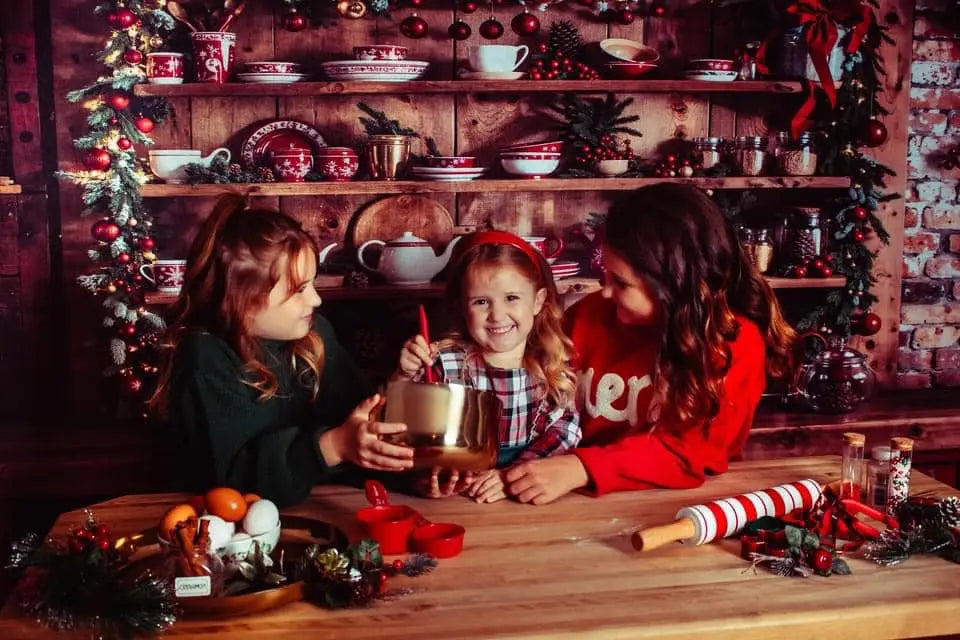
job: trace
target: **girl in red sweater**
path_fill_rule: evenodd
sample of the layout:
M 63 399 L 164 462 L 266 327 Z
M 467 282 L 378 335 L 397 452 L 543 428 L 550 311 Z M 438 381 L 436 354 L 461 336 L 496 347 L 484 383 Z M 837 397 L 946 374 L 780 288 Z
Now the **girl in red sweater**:
M 605 281 L 602 291 L 584 298 L 567 312 L 565 319 L 577 352 L 577 401 L 583 434 L 580 446 L 572 454 L 524 462 L 506 473 L 507 493 L 524 502 L 548 503 L 573 490 L 582 488 L 596 495 L 618 490 L 697 487 L 707 475 L 725 472 L 730 459 L 738 455 L 747 436 L 768 374 L 778 377 L 789 373 L 794 332 L 783 318 L 773 292 L 744 254 L 718 206 L 701 190 L 685 185 L 662 183 L 638 189 L 611 207 L 606 223 L 603 250 Z

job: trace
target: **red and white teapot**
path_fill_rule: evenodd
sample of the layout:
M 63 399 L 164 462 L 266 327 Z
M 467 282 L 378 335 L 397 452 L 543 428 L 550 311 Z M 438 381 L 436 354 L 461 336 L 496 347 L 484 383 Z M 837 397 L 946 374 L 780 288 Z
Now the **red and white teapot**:
M 384 277 L 389 283 L 397 285 L 417 285 L 426 284 L 446 266 L 452 254 L 452 250 L 459 238 L 455 237 L 446 247 L 443 253 L 437 256 L 429 242 L 407 231 L 398 238 L 386 242 L 379 240 L 371 240 L 363 243 L 357 250 L 358 261 L 365 268 Z M 376 267 L 367 263 L 364 258 L 364 250 L 373 245 L 378 245 L 383 247 L 379 262 Z

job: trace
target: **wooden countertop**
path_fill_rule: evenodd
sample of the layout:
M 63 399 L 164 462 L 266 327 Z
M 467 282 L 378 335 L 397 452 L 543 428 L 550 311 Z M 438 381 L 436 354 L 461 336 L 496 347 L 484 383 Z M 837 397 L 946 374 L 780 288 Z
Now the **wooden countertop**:
M 414 593 L 364 609 L 329 610 L 303 602 L 261 614 L 229 620 L 180 621 L 164 635 L 187 638 L 219 633 L 237 638 L 307 634 L 312 638 L 484 638 L 495 637 L 550 638 L 713 638 L 744 640 L 750 638 L 901 638 L 960 633 L 960 566 L 936 557 L 916 557 L 896 568 L 880 568 L 855 557 L 850 559 L 853 576 L 782 578 L 761 570 L 755 574 L 739 556 L 739 543 L 733 539 L 698 547 L 675 544 L 643 556 L 630 548 L 629 535 L 637 526 L 665 523 L 680 507 L 810 477 L 822 482 L 837 479 L 840 464 L 836 456 L 734 463 L 729 473 L 709 480 L 702 488 L 685 491 L 656 490 L 615 494 L 597 499 L 573 494 L 551 505 L 537 507 L 508 502 L 479 506 L 461 497 L 432 501 L 393 495 L 393 502 L 410 504 L 432 520 L 458 522 L 467 528 L 465 551 L 458 557 L 441 561 L 433 573 L 417 578 L 392 578 L 392 586 L 409 586 Z M 178 494 L 130 495 L 95 505 L 95 514 L 119 533 L 154 526 L 168 505 L 182 500 Z M 329 485 L 316 488 L 308 502 L 284 513 L 324 519 L 355 533 L 352 513 L 366 503 L 361 489 Z M 64 634 L 43 631 L 8 602 L 0 614 L 0 638 L 62 638 Z M 914 472 L 912 490 L 956 495 L 952 489 Z M 59 536 L 82 519 L 81 509 L 61 515 L 52 533 Z

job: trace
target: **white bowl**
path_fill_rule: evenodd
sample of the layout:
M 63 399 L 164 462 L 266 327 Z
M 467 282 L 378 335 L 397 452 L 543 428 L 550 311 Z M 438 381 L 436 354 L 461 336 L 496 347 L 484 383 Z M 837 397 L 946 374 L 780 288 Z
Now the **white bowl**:
M 245 539 L 232 541 L 228 542 L 222 550 L 215 551 L 226 561 L 235 563 L 244 560 L 248 554 L 253 552 L 253 546 L 254 542 L 259 542 L 263 553 L 266 555 L 270 555 L 276 547 L 280 537 L 281 529 L 281 524 L 279 520 L 274 528 L 264 533 Z
M 601 41 L 599 44 L 600 49 L 606 54 L 612 58 L 619 60 L 630 62 L 638 62 L 655 63 L 659 61 L 660 55 L 658 51 L 653 48 L 636 41 L 620 38 L 609 38 Z
M 560 158 L 552 159 L 535 160 L 501 157 L 500 161 L 503 168 L 508 174 L 529 177 L 540 177 L 551 173 L 557 169 L 560 163 Z
M 629 167 L 629 161 L 625 159 L 605 159 L 607 160 L 602 160 L 597 163 L 597 168 L 600 173 L 607 177 L 611 177 L 620 175 L 626 172 Z

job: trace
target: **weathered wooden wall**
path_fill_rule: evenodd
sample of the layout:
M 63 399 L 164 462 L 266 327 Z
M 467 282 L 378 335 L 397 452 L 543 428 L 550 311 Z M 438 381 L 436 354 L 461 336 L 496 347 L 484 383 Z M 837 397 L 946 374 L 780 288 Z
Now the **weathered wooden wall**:
M 343 21 L 328 29 L 311 28 L 296 34 L 279 27 L 279 3 L 254 2 L 236 23 L 238 61 L 265 59 L 295 60 L 316 71 L 320 61 L 350 57 L 352 45 L 371 42 L 408 45 L 411 59 L 431 61 L 430 79 L 452 79 L 456 62 L 466 59 L 466 48 L 481 41 L 476 28 L 491 14 L 486 8 L 460 17 L 473 27 L 474 35 L 464 43 L 454 43 L 445 34 L 455 15 L 451 10 L 427 9 L 419 12 L 431 26 L 428 38 L 410 41 L 399 34 L 397 26 L 408 10 L 397 11 L 394 19 Z M 479 156 L 482 166 L 493 164 L 498 147 L 518 141 L 551 138 L 545 96 L 475 95 L 407 95 L 363 96 L 363 100 L 435 140 L 442 151 Z M 326 96 L 305 98 L 179 98 L 172 100 L 177 117 L 153 132 L 157 148 L 190 147 L 208 152 L 217 146 L 229 146 L 236 157 L 244 137 L 254 126 L 279 117 L 303 120 L 319 129 L 329 144 L 357 147 L 361 134 L 355 96 Z M 576 12 L 584 9 L 572 2 L 554 6 L 541 16 L 544 32 L 553 19 L 574 19 L 587 43 L 611 36 L 639 39 L 661 51 L 666 69 L 678 70 L 685 59 L 708 56 L 727 57 L 748 38 L 739 15 L 707 3 L 671 2 L 669 16 L 637 21 L 628 26 L 604 24 Z M 643 157 L 657 156 L 668 141 L 678 136 L 766 134 L 768 113 L 788 113 L 790 98 L 655 94 L 637 93 L 630 111 L 641 117 L 636 126 L 643 134 L 632 146 Z M 92 408 L 102 405 L 98 377 L 106 352 L 96 330 L 100 323 L 98 302 L 73 283 L 77 275 L 89 271 L 90 221 L 79 216 L 79 192 L 74 186 L 63 184 L 60 211 L 63 223 L 63 283 L 71 322 L 68 327 L 69 365 L 77 406 Z M 578 193 L 491 193 L 436 196 L 461 225 L 489 224 L 524 234 L 560 233 L 606 207 L 605 195 L 598 192 Z M 92 80 L 98 69 L 93 57 L 106 32 L 106 25 L 91 17 L 92 0 L 52 0 L 54 90 L 57 97 Z M 896 317 L 899 306 L 899 274 L 895 268 L 902 228 L 901 201 L 884 213 L 895 244 L 881 255 L 881 312 L 886 330 L 873 338 L 872 352 L 883 380 L 890 380 L 896 357 Z M 372 198 L 361 196 L 263 198 L 264 203 L 296 216 L 325 243 L 336 240 L 342 243 L 352 215 Z M 184 255 L 197 221 L 209 211 L 213 200 L 198 197 L 148 201 L 157 218 L 158 251 L 164 258 Z M 77 167 L 80 159 L 70 140 L 84 130 L 84 111 L 60 101 L 56 109 L 58 161 L 62 167 Z M 895 115 L 886 121 L 892 138 L 881 151 L 885 158 L 904 158 L 905 111 L 899 85 L 893 86 Z M 519 10 L 514 4 L 494 5 L 493 13 L 508 27 L 501 43 L 517 43 L 522 40 L 509 30 L 509 21 Z M 829 197 L 826 191 L 801 193 L 778 193 L 771 196 L 786 211 L 794 201 Z M 908 63 L 909 54 L 900 41 L 891 58 L 899 74 Z M 887 0 L 884 6 L 909 21 L 908 0 Z M 352 253 L 340 252 L 339 259 L 352 260 Z

